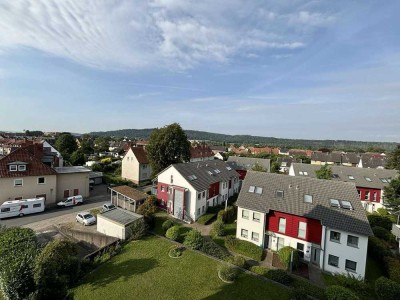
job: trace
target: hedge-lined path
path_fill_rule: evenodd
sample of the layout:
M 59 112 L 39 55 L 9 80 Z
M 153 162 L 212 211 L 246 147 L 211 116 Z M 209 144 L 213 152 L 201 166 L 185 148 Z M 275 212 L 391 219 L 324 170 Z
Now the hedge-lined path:
M 199 224 L 195 222 L 195 223 L 190 224 L 184 223 L 182 225 L 196 230 L 200 231 L 203 236 L 210 236 L 211 228 L 212 228 L 212 224 L 206 225 Z

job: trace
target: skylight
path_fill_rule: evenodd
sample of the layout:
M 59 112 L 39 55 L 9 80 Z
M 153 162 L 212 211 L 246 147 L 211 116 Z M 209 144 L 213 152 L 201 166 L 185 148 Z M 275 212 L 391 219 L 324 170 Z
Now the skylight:
M 281 198 L 283 198 L 284 194 L 284 191 L 280 190 L 277 190 L 276 193 L 276 197 Z
M 196 180 L 198 178 L 194 175 L 189 175 L 188 177 L 190 181 Z
M 214 174 L 210 171 L 207 171 L 208 174 L 212 176 Z
M 332 178 L 336 179 L 340 177 L 339 176 L 338 174 L 332 174 Z
M 216 169 L 213 171 L 217 174 L 221 173 L 222 172 L 218 169 Z
M 371 182 L 372 182 L 371 178 L 369 177 L 364 177 L 366 181 Z
M 256 187 L 255 189 L 255 193 L 260 194 L 262 194 L 263 188 L 259 187 Z
M 303 172 L 304 176 L 308 176 L 308 172 Z
M 250 186 L 249 188 L 249 192 L 252 193 L 256 192 L 255 191 L 255 186 Z
M 344 209 L 352 210 L 353 209 L 351 203 L 348 201 L 346 201 L 342 200 L 341 203 L 341 207 Z
M 340 204 L 339 200 L 335 199 L 331 199 L 329 200 L 330 202 L 331 207 L 335 207 L 340 208 Z
M 352 175 L 348 175 L 348 178 L 351 180 L 355 180 L 354 176 Z
M 226 169 L 230 171 L 231 170 L 233 169 L 229 166 L 227 166 Z
M 304 202 L 307 203 L 312 203 L 313 202 L 313 198 L 312 195 L 309 195 L 305 194 L 304 197 Z
M 388 182 L 387 178 L 380 178 L 380 180 L 384 183 L 388 183 Z
M 299 175 L 303 175 L 303 172 L 301 171 L 299 171 Z

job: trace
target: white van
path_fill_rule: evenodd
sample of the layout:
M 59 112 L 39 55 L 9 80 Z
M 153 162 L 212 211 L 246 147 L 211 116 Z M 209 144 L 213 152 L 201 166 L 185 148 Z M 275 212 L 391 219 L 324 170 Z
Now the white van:
M 42 196 L 41 198 L 36 198 L 20 200 L 7 201 L 3 203 L 0 207 L 0 219 L 11 217 L 19 216 L 23 216 L 27 214 L 37 213 L 39 212 L 43 212 L 45 208 L 45 200 Z
M 75 195 L 77 196 L 73 196 L 69 197 L 65 200 L 57 203 L 57 206 L 60 207 L 65 207 L 70 206 L 79 205 L 83 203 L 83 199 L 82 195 Z

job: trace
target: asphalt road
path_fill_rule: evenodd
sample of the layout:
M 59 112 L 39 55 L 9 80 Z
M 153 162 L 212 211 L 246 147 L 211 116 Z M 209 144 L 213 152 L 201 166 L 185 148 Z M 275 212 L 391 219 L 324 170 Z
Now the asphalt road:
M 110 194 L 106 193 L 106 188 L 103 184 L 95 187 L 93 191 L 90 192 L 92 196 L 84 200 L 84 202 L 82 205 L 70 207 L 49 209 L 41 213 L 34 214 L 28 215 L 21 217 L 16 217 L 5 219 L 0 220 L 0 225 L 4 225 L 7 227 L 23 226 L 32 223 L 37 222 L 75 212 L 85 211 L 97 207 L 101 206 L 102 203 L 110 202 Z

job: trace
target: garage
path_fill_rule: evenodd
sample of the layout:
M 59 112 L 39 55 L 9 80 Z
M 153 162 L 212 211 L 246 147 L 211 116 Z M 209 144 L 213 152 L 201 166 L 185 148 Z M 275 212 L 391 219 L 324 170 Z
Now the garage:
M 140 221 L 144 216 L 120 208 L 116 208 L 97 215 L 97 231 L 108 236 L 116 237 L 122 240 L 128 239 L 130 230 L 127 230 L 127 228 L 136 222 Z

